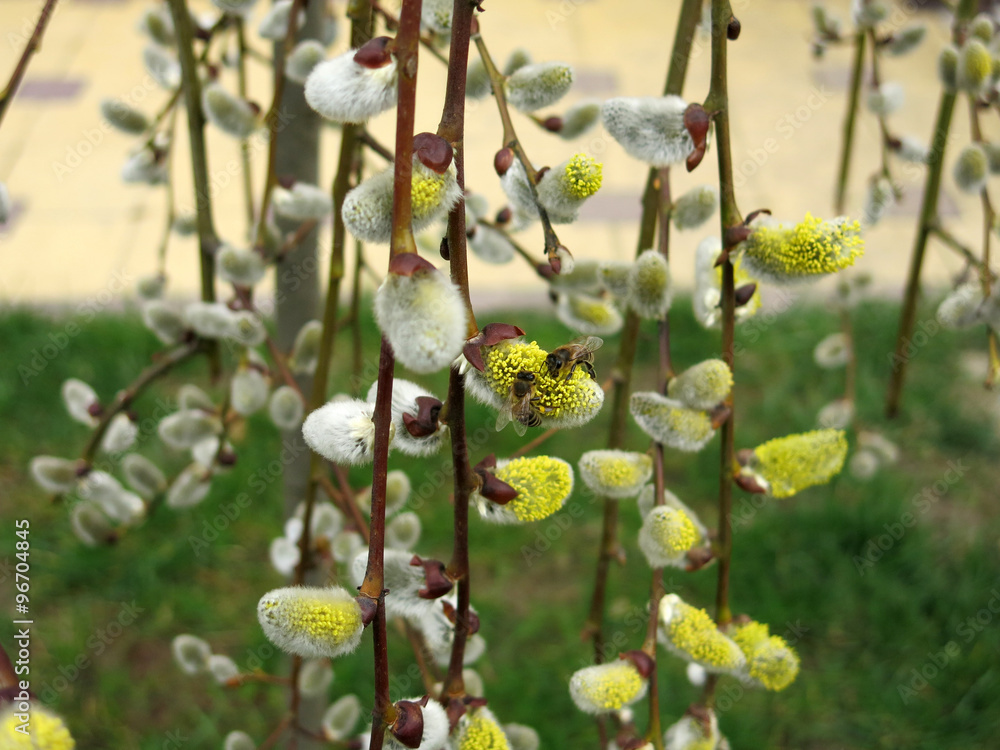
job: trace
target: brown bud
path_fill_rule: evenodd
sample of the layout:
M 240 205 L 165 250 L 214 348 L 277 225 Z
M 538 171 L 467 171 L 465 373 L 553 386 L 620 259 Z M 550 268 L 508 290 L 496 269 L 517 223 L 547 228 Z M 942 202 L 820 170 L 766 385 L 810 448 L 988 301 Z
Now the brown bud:
M 463 350 L 464 356 L 477 370 L 484 371 L 484 364 L 480 349 L 484 346 L 492 346 L 502 341 L 524 335 L 524 331 L 518 327 L 511 324 L 501 323 L 490 323 L 483 327 L 477 335 L 467 340 Z
M 757 217 L 763 214 L 766 215 L 771 215 L 771 210 L 766 208 L 761 208 L 750 212 L 745 218 L 743 223 L 746 225 L 750 225 Z
M 387 48 L 391 39 L 390 37 L 382 36 L 373 38 L 359 48 L 353 57 L 353 61 L 365 68 L 374 69 L 383 67 L 389 64 L 392 59 L 391 53 Z
M 485 457 L 477 464 L 473 467 L 476 472 L 481 470 L 492 469 L 496 467 L 496 455 L 491 453 Z
M 450 261 L 450 247 L 447 235 L 441 239 L 439 247 L 439 253 L 443 260 Z
M 277 177 L 277 184 L 283 188 L 287 190 L 291 190 L 296 182 L 296 179 L 294 175 L 286 174 L 282 174 Z
M 426 586 L 418 591 L 418 596 L 425 599 L 436 599 L 447 594 L 452 590 L 454 583 L 445 575 L 446 567 L 441 561 L 430 559 L 422 559 L 415 554 L 409 564 L 415 567 L 420 566 L 424 567 L 425 581 Z
M 727 26 L 727 39 L 731 41 L 736 41 L 739 37 L 741 29 L 741 25 L 739 20 L 733 16 L 731 17 Z
M 411 436 L 419 438 L 435 434 L 438 429 L 438 418 L 443 405 L 439 399 L 427 396 L 420 396 L 415 399 L 418 414 L 403 413 L 402 417 L 406 430 Z
M 232 466 L 236 464 L 238 459 L 237 454 L 231 450 L 223 449 L 218 456 L 218 463 L 222 466 Z
M 631 662 L 639 673 L 644 679 L 648 679 L 655 669 L 655 660 L 642 650 L 632 650 L 619 654 L 619 659 Z
M 745 491 L 754 494 L 766 494 L 767 490 L 758 483 L 755 478 L 749 475 L 739 473 L 734 476 L 734 483 Z
M 548 166 L 542 166 L 536 173 L 535 179 L 536 183 L 541 180 L 541 179 L 551 168 Z
M 756 283 L 750 283 L 741 286 L 735 289 L 735 306 L 738 308 L 743 306 L 750 302 L 755 292 L 757 287 Z
M 453 157 L 453 150 L 450 144 L 442 137 L 427 131 L 414 136 L 414 153 L 424 166 L 439 174 L 443 174 L 451 164 Z
M 723 242 L 724 240 L 724 248 L 728 250 L 734 248 L 740 243 L 748 239 L 752 231 L 746 224 L 742 224 L 735 226 L 727 227 L 724 231 Z
M 362 616 L 362 621 L 365 626 L 369 625 L 375 618 L 379 604 L 378 601 L 362 594 L 356 597 L 355 599 L 359 606 Z
M 488 500 L 499 505 L 504 505 L 515 499 L 519 494 L 512 486 L 501 480 L 491 473 L 483 471 L 478 473 L 482 480 L 482 485 L 479 489 L 479 494 Z
M 494 167 L 496 172 L 499 176 L 503 176 L 510 168 L 514 164 L 515 155 L 513 150 L 509 148 L 503 148 L 496 153 L 494 159 Z
M 388 269 L 389 273 L 401 276 L 411 276 L 415 273 L 421 271 L 436 271 L 435 267 L 428 261 L 420 256 L 416 253 L 406 252 L 395 256 L 390 260 Z
M 703 568 L 714 559 L 714 555 L 710 547 L 695 547 L 687 552 L 686 555 L 688 562 L 685 568 L 686 572 L 694 572 Z
M 750 464 L 753 459 L 754 455 L 753 449 L 741 449 L 735 452 L 735 461 L 741 466 L 746 466 Z
M 494 220 L 497 225 L 501 227 L 507 224 L 512 220 L 513 212 L 509 206 L 506 206 L 499 210 L 496 215 Z
M 557 133 L 561 131 L 563 127 L 563 119 L 557 116 L 553 116 L 546 119 L 542 122 L 542 126 L 548 131 Z
M 423 712 L 421 704 L 410 701 L 398 701 L 395 705 L 397 714 L 395 720 L 389 728 L 390 733 L 402 744 L 409 748 L 418 748 L 423 737 L 424 727 Z
M 724 404 L 719 404 L 709 412 L 713 429 L 718 429 L 728 420 L 732 413 L 732 408 Z

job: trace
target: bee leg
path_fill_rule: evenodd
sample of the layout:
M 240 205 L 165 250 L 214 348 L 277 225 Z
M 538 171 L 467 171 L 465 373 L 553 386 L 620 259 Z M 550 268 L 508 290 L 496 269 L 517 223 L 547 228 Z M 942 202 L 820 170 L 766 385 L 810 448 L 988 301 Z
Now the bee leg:
M 596 381 L 596 371 L 592 363 L 585 361 L 581 363 L 591 378 L 592 380 Z

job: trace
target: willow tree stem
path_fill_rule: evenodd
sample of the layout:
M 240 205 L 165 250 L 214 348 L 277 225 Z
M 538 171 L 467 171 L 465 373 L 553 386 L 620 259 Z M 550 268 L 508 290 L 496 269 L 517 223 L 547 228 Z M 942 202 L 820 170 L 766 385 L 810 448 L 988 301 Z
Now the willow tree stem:
M 835 209 L 838 214 L 842 214 L 844 210 L 854 135 L 857 118 L 861 84 L 863 75 L 866 34 L 862 29 L 856 33 L 853 40 L 854 54 L 848 97 L 848 107 L 843 126 L 840 161 L 835 197 Z
M 0 123 L 1 125 L 10 104 L 14 98 L 26 72 L 31 59 L 38 50 L 49 21 L 54 12 L 57 0 L 47 0 L 43 7 L 31 36 L 28 41 L 17 63 L 7 84 L 0 94 Z

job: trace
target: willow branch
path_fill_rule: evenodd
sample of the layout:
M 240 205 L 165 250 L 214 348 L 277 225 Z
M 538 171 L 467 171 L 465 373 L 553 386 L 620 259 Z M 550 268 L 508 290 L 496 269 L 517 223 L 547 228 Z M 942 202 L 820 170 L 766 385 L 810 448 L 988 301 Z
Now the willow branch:
M 606 581 L 611 559 L 618 554 L 617 532 L 618 500 L 605 497 L 602 519 L 602 528 L 595 580 L 588 617 L 582 635 L 593 640 L 596 663 L 601 663 L 604 658 L 603 620 L 605 607 Z M 639 317 L 630 309 L 626 314 L 616 364 L 612 373 L 612 402 L 608 441 L 608 447 L 613 449 L 621 448 L 625 442 L 633 366 L 638 343 Z M 683 90 L 696 27 L 701 15 L 702 0 L 684 0 L 681 6 L 664 88 L 664 95 L 680 95 Z M 655 240 L 660 198 L 661 183 L 657 169 L 650 167 L 642 199 L 642 210 L 636 255 L 652 247 Z
M 946 148 L 956 101 L 956 92 L 943 89 L 933 132 L 917 231 L 910 262 L 895 349 L 892 359 L 893 364 L 886 400 L 886 416 L 893 419 L 899 412 L 908 361 L 907 351 L 913 331 L 920 288 L 920 277 L 928 239 L 934 226 L 938 221 L 938 203 Z M 960 0 L 956 15 L 953 37 L 957 44 L 960 40 L 963 26 L 971 19 L 978 7 L 975 0 Z
M 844 210 L 855 127 L 857 119 L 861 85 L 863 75 L 866 34 L 861 29 L 853 37 L 854 56 L 849 87 L 848 100 L 848 107 L 843 126 L 840 162 L 835 197 L 835 209 L 838 214 L 842 214 Z
M 249 140 L 244 138 L 240 142 L 245 208 L 247 216 L 247 232 L 253 227 L 255 215 L 251 166 L 251 154 Z M 241 99 L 245 100 L 248 98 L 246 62 L 247 58 L 247 50 L 244 19 L 238 15 L 235 19 L 238 56 L 237 66 L 238 78 L 238 93 Z
M 0 125 L 11 102 L 14 98 L 27 70 L 30 61 L 40 46 L 46 28 L 55 8 L 57 0 L 46 0 L 32 34 L 16 65 L 6 86 L 0 94 Z

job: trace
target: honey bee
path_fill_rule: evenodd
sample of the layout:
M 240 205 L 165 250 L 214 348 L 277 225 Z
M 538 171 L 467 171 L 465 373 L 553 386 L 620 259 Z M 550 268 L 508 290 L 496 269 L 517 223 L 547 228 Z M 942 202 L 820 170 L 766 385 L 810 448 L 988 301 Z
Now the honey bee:
M 596 373 L 593 366 L 594 352 L 602 346 L 603 342 L 601 338 L 593 336 L 586 336 L 575 339 L 569 343 L 555 349 L 546 356 L 545 363 L 551 377 L 555 379 L 562 377 L 569 379 L 578 367 L 583 367 L 593 380 L 596 380 Z
M 519 435 L 524 435 L 527 427 L 535 427 L 541 424 L 540 412 L 536 406 L 538 398 L 535 394 L 535 374 L 530 371 L 519 371 L 513 381 L 506 401 L 498 414 L 496 425 L 497 432 L 501 430 L 509 423 L 513 421 L 515 432 Z

